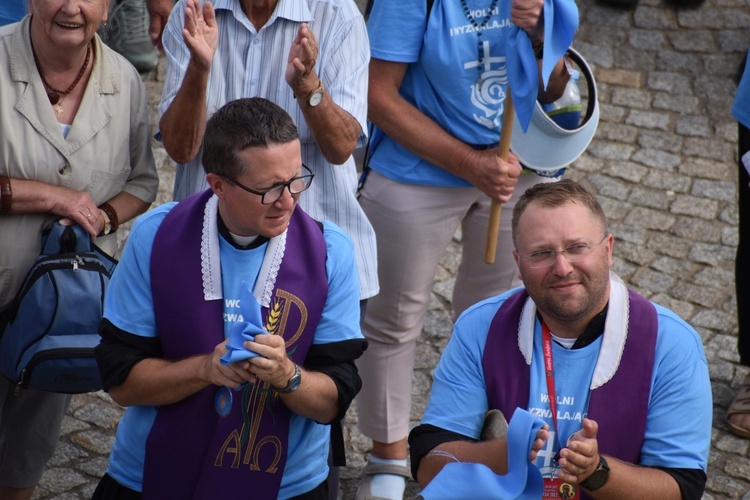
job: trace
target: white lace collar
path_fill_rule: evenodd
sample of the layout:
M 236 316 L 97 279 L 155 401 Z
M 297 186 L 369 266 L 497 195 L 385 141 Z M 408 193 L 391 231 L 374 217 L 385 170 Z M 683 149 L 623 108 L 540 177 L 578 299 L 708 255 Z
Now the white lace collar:
M 203 284 L 204 300 L 219 300 L 223 298 L 221 272 L 218 221 L 218 198 L 214 194 L 205 205 L 201 241 L 201 260 Z M 284 255 L 287 232 L 285 231 L 280 235 L 270 239 L 263 260 L 253 293 L 262 307 L 269 307 L 273 290 L 280 266 Z

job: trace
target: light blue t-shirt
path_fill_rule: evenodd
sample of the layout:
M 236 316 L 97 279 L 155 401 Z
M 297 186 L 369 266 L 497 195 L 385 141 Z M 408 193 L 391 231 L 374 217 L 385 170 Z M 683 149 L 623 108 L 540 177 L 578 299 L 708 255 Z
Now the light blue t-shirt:
M 169 203 L 156 208 L 140 217 L 134 224 L 119 264 L 112 278 L 105 300 L 105 317 L 121 330 L 146 337 L 157 337 L 150 282 L 150 262 L 152 243 L 158 227 L 175 203 Z M 327 254 L 326 265 L 329 291 L 320 322 L 315 332 L 313 345 L 363 338 L 359 326 L 359 286 L 351 239 L 333 223 L 323 222 Z M 330 431 L 329 427 L 295 414 L 291 417 L 287 461 L 278 498 L 289 498 L 312 490 L 325 480 L 328 474 L 327 462 Z M 130 406 L 120 422 L 107 473 L 124 486 L 141 492 L 146 440 L 156 416 L 156 407 Z M 243 280 L 254 286 L 268 243 L 254 249 L 239 250 L 220 237 L 220 254 L 224 301 L 224 332 L 227 337 L 231 323 L 242 320 L 239 304 Z
M 742 78 L 738 86 L 735 98 L 731 111 L 734 118 L 745 127 L 750 128 L 750 62 L 746 62 Z
M 507 86 L 505 55 L 505 32 L 510 29 L 510 1 L 499 0 L 482 32 L 483 55 L 482 64 L 478 71 L 479 62 L 478 35 L 472 23 L 468 20 L 460 2 L 435 0 L 428 22 L 425 27 L 427 0 L 375 1 L 368 23 L 372 58 L 409 64 L 399 91 L 402 97 L 432 119 L 452 136 L 472 145 L 484 145 L 498 143 Z M 471 186 L 468 182 L 414 155 L 396 142 L 378 131 L 372 142 L 375 152 L 369 165 L 382 175 L 402 183 L 438 186 Z M 483 23 L 489 7 L 485 2 L 475 6 L 474 0 L 467 0 L 473 20 L 479 25 Z M 481 86 L 478 79 L 481 74 Z
M 644 443 L 642 447 L 640 465 L 706 470 L 712 429 L 712 396 L 706 360 L 700 337 L 687 323 L 665 308 L 655 304 L 658 317 L 658 332 Z M 452 337 L 443 354 L 436 370 L 430 398 L 422 423 L 432 425 L 473 438 L 478 440 L 488 406 L 482 362 L 489 325 L 505 299 L 518 290 L 513 290 L 481 302 L 466 311 L 456 323 Z M 552 472 L 554 455 L 558 452 L 557 442 L 564 448 L 569 436 L 580 429 L 588 410 L 590 384 L 601 345 L 602 338 L 581 349 L 568 350 L 553 342 L 553 354 L 559 433 L 559 441 L 555 436 L 548 395 L 541 341 L 541 323 L 536 319 L 528 410 L 546 421 L 551 431 L 547 446 L 538 453 L 537 464 L 544 476 Z M 497 363 L 503 363 L 502 353 L 497 353 Z M 599 433 L 619 431 L 599 428 Z

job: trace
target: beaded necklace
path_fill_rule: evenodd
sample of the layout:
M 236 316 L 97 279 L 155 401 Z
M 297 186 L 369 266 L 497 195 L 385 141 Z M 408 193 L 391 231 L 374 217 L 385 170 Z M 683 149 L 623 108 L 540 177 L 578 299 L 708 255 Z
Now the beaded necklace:
M 56 89 L 47 82 L 41 70 L 37 56 L 32 44 L 32 51 L 35 63 L 39 72 L 42 81 L 47 91 L 47 95 L 50 102 L 53 105 L 58 116 L 63 112 L 62 103 L 60 102 L 61 98 L 67 95 L 77 86 L 84 74 L 89 62 L 91 53 L 91 44 L 87 44 L 87 51 L 85 60 L 82 67 L 73 83 L 64 91 Z
M 477 57 L 478 61 L 477 68 L 477 84 L 480 90 L 482 85 L 482 72 L 484 55 L 483 43 L 483 39 L 482 37 L 484 28 L 486 27 L 499 0 L 492 0 L 486 15 L 480 24 L 476 20 L 472 15 L 466 0 L 460 0 L 467 21 L 472 24 L 477 34 Z

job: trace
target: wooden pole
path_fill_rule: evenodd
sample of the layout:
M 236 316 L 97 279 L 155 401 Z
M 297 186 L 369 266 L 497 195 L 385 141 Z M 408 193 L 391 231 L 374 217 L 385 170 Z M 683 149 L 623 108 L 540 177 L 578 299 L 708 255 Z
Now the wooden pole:
M 503 112 L 502 126 L 497 156 L 503 161 L 507 161 L 509 152 L 512 131 L 515 112 L 513 103 L 510 92 L 509 85 L 506 90 L 505 108 Z M 495 259 L 501 214 L 502 206 L 499 201 L 492 199 L 485 251 L 485 262 L 489 264 L 494 263 Z

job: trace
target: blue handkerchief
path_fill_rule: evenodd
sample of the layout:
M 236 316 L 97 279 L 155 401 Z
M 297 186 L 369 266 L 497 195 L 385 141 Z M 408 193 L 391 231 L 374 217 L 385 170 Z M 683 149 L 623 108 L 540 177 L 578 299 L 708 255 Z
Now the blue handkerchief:
M 508 470 L 507 475 L 497 475 L 488 467 L 482 464 L 470 463 L 448 463 L 421 493 L 425 500 L 466 500 L 470 499 L 497 500 L 539 500 L 543 493 L 543 481 L 540 471 L 528 458 L 538 432 L 545 423 L 525 410 L 518 408 L 514 413 L 507 430 Z
M 233 323 L 229 329 L 229 340 L 227 344 L 228 351 L 221 359 L 222 364 L 226 365 L 258 356 L 255 352 L 247 350 L 243 345 L 244 341 L 254 340 L 255 335 L 266 333 L 262 326 L 261 307 L 257 300 L 243 281 L 242 290 L 240 300 L 240 310 L 244 321 Z
M 508 32 L 506 43 L 506 61 L 509 87 L 519 122 L 525 132 L 529 126 L 537 98 L 538 82 L 538 64 L 527 32 L 513 25 Z M 565 53 L 571 44 L 579 23 L 578 9 L 574 0 L 544 0 L 544 43 L 542 65 L 542 78 L 545 89 L 548 85 L 550 76 L 555 65 Z

